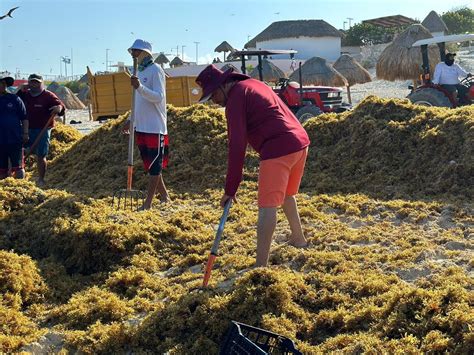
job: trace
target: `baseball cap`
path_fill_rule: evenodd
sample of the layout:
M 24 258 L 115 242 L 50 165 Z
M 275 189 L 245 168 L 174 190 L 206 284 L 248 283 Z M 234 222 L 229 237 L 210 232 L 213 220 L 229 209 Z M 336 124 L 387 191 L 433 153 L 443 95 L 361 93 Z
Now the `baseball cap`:
M 14 82 L 14 78 L 13 77 L 5 76 L 0 76 L 0 81 L 5 81 L 7 87 L 12 86 Z
M 28 81 L 36 81 L 43 82 L 43 77 L 41 75 L 37 74 L 32 74 L 28 77 Z

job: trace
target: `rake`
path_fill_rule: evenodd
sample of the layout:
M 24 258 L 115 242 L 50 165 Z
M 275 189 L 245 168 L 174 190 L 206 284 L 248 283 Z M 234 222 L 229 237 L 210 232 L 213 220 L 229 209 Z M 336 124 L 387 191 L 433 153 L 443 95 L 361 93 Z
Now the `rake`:
M 113 197 L 112 206 L 118 209 L 131 210 L 138 210 L 143 205 L 145 198 L 143 191 L 132 189 L 132 188 L 134 149 L 134 140 L 135 118 L 135 99 L 136 91 L 133 87 L 132 92 L 132 97 L 130 119 L 128 154 L 127 184 L 126 189 L 121 189 L 114 192 Z M 137 59 L 133 57 L 133 75 L 136 75 L 137 71 Z

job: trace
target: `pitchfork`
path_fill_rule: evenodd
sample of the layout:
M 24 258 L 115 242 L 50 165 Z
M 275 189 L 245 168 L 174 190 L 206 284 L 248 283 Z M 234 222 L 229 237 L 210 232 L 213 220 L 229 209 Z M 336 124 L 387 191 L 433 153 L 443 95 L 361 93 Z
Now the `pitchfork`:
M 135 122 L 135 99 L 136 91 L 133 87 L 132 92 L 132 97 L 130 119 L 128 153 L 127 188 L 119 190 L 114 192 L 112 205 L 117 207 L 117 209 L 123 209 L 138 210 L 143 205 L 145 198 L 143 191 L 132 189 L 133 165 L 134 138 Z M 137 59 L 133 57 L 133 75 L 136 75 L 137 71 Z
M 224 228 L 229 212 L 232 203 L 232 199 L 230 197 L 225 204 L 224 208 L 217 231 L 216 236 L 209 255 L 205 270 L 203 281 L 203 287 L 207 287 L 211 274 L 212 269 L 216 258 L 217 257 L 219 245 L 221 240 Z

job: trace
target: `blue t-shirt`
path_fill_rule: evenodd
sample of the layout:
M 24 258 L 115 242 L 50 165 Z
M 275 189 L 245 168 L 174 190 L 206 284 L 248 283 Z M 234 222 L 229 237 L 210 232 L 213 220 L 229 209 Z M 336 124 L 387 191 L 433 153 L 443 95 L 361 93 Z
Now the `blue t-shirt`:
M 27 119 L 26 116 L 26 110 L 23 101 L 16 95 L 8 93 L 0 96 L 0 144 L 17 144 L 22 142 L 22 121 Z

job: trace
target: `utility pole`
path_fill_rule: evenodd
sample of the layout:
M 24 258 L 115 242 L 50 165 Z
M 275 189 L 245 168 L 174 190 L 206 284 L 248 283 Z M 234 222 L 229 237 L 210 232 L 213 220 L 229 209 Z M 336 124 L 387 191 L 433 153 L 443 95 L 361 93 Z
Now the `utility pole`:
M 66 57 L 62 57 L 64 56 L 60 57 L 61 61 L 64 62 L 65 66 L 65 77 L 67 81 L 67 64 L 70 64 L 71 62 L 70 58 Z
M 179 45 L 177 45 L 176 50 L 176 56 L 179 57 Z
M 182 47 L 182 59 L 184 62 L 184 48 L 187 46 L 185 45 L 180 46 Z
M 73 50 L 71 47 L 71 72 L 72 80 L 74 80 L 73 67 Z
M 62 77 L 62 58 L 60 55 L 60 77 Z
M 198 65 L 198 44 L 199 46 L 200 42 L 195 42 L 197 41 L 193 42 L 196 44 L 196 65 Z
M 347 23 L 347 21 L 344 21 L 343 24 L 343 30 L 347 29 L 345 27 Z
M 348 22 L 349 26 L 349 30 L 351 27 L 351 21 L 355 18 L 348 18 L 350 17 L 346 18 L 350 21 Z
M 108 71 L 108 62 L 109 64 L 108 57 L 108 51 L 111 50 L 107 48 L 106 51 L 106 61 L 105 63 L 106 69 L 105 69 L 107 73 Z

